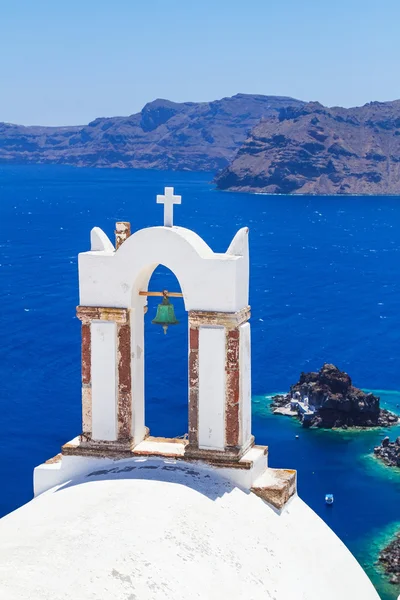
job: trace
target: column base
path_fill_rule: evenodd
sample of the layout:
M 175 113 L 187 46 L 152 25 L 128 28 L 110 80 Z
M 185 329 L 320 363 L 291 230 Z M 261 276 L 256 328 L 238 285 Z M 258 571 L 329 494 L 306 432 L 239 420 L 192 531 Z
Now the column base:
M 220 462 L 201 460 L 189 460 L 183 455 L 188 441 L 182 439 L 148 438 L 136 446 L 134 451 L 128 452 L 120 445 L 114 445 L 113 449 L 105 447 L 101 444 L 96 444 L 97 448 L 87 443 L 80 444 L 79 436 L 63 447 L 63 453 L 36 467 L 34 475 L 34 486 L 35 496 L 57 485 L 61 485 L 94 470 L 105 469 L 104 474 L 108 472 L 121 472 L 137 467 L 146 468 L 146 464 L 161 464 L 167 469 L 174 465 L 181 464 L 192 465 L 199 469 L 206 470 L 227 479 L 241 488 L 249 490 L 253 487 L 268 467 L 268 447 L 254 445 L 239 461 Z
M 248 450 L 254 446 L 255 440 L 254 436 L 251 436 L 248 443 L 242 447 L 237 447 L 235 446 L 231 447 L 227 446 L 224 450 L 204 449 L 200 449 L 197 445 L 191 444 L 188 445 L 185 450 L 185 459 L 190 460 L 201 460 L 210 463 L 218 464 L 229 463 L 238 463 Z
M 74 440 L 62 446 L 62 455 L 71 456 L 78 456 L 109 457 L 113 457 L 117 458 L 125 456 L 131 456 L 133 448 L 133 439 L 109 441 L 100 441 L 88 439 L 87 435 L 82 435 Z
M 147 427 L 144 440 L 136 444 L 132 438 L 124 440 L 106 441 L 95 440 L 91 439 L 90 434 L 82 434 L 73 440 L 62 446 L 62 455 L 69 456 L 83 456 L 107 458 L 118 458 L 136 456 L 158 456 L 166 458 L 174 458 L 187 461 L 199 461 L 217 466 L 233 468 L 248 468 L 247 461 L 242 460 L 249 450 L 254 447 L 255 440 L 253 435 L 245 447 L 228 447 L 223 450 L 201 449 L 194 445 L 190 445 L 187 440 L 171 438 L 152 437 Z

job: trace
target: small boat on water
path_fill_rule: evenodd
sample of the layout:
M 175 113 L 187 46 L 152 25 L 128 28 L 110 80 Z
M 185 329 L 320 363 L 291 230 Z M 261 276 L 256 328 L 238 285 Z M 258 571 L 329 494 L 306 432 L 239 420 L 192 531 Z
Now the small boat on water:
M 325 497 L 325 501 L 327 505 L 332 505 L 334 501 L 334 499 L 333 494 L 326 494 Z

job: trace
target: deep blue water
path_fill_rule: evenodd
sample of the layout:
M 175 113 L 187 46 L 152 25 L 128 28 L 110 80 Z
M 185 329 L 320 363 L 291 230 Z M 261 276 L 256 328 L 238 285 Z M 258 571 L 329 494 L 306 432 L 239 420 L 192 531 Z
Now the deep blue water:
M 357 386 L 370 389 L 400 390 L 399 352 L 400 322 L 400 203 L 398 198 L 292 197 L 223 193 L 212 189 L 212 174 L 82 169 L 51 166 L 0 167 L 0 284 L 1 394 L 0 480 L 4 483 L 0 497 L 0 516 L 32 498 L 32 468 L 59 451 L 60 445 L 80 432 L 80 324 L 74 313 L 78 302 L 77 253 L 89 249 L 90 227 L 101 226 L 113 240 L 115 220 L 130 220 L 133 230 L 162 223 L 162 207 L 154 201 L 165 185 L 173 185 L 182 198 L 182 205 L 175 208 L 175 224 L 195 229 L 215 251 L 224 252 L 239 227 L 250 226 L 253 388 L 254 400 L 253 429 L 258 442 L 270 445 L 270 465 L 299 469 L 299 494 L 325 519 L 368 569 L 385 600 L 396 598 L 400 591 L 386 585 L 373 566 L 373 551 L 400 523 L 400 474 L 376 464 L 368 455 L 381 438 L 382 431 L 340 433 L 302 430 L 294 420 L 269 414 L 266 394 L 286 390 L 302 370 L 317 370 L 326 360 L 349 372 Z M 146 326 L 146 421 L 154 435 L 179 435 L 187 431 L 187 328 L 182 300 L 174 302 L 181 325 L 170 329 L 167 336 L 151 323 L 157 302 L 151 298 Z M 160 266 L 153 275 L 150 289 L 179 289 L 175 277 Z M 382 401 L 395 408 L 400 402 L 400 392 L 382 392 Z M 327 491 L 335 494 L 335 505 L 327 510 L 322 499 Z

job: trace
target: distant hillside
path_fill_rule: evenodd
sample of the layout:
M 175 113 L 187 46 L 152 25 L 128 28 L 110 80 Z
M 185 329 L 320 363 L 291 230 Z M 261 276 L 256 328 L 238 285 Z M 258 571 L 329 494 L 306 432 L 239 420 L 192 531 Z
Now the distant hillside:
M 97 167 L 146 168 L 185 170 L 206 170 L 215 171 L 226 166 L 245 140 L 253 126 L 263 118 L 270 118 L 283 109 L 300 108 L 304 103 L 293 98 L 239 94 L 230 98 L 204 103 L 176 103 L 166 100 L 156 100 L 146 105 L 140 113 L 125 117 L 99 118 L 85 126 L 75 127 L 29 127 L 0 123 L 0 163 L 50 163 Z
M 217 186 L 221 189 L 256 192 L 291 194 L 400 194 L 400 100 L 382 103 L 374 102 L 355 108 L 327 108 L 316 102 L 292 108 L 283 108 L 279 114 L 272 115 L 256 125 L 233 161 L 216 179 Z

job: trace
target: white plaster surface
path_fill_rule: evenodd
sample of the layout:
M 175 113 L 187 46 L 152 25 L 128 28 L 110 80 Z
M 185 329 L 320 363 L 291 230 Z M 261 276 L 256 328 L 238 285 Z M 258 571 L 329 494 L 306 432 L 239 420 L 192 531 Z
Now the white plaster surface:
M 92 436 L 94 440 L 117 440 L 117 408 L 116 355 L 117 351 L 116 346 L 117 341 L 116 328 L 116 323 L 95 320 L 91 324 L 91 366 L 92 388 Z
M 145 402 L 144 398 L 145 394 L 145 375 L 144 362 L 145 358 L 144 345 L 144 307 L 147 299 L 138 296 L 135 306 L 130 313 L 131 335 L 131 368 L 132 402 L 132 435 L 134 444 L 140 443 L 144 438 L 146 434 L 145 423 Z
M 216 449 L 223 450 L 225 445 L 225 379 L 226 336 L 224 327 L 199 327 L 199 416 L 198 431 L 199 449 Z
M 34 495 L 37 496 L 59 484 L 64 483 L 85 473 L 96 468 L 103 467 L 104 465 L 115 464 L 115 460 L 111 458 L 98 458 L 78 456 L 62 456 L 62 460 L 52 463 L 44 463 L 35 467 L 33 479 L 34 489 Z M 79 443 L 79 436 L 69 443 Z
M 174 227 L 154 227 L 143 229 L 132 234 L 120 247 L 116 252 L 102 251 L 89 251 L 79 255 L 79 270 L 80 304 L 84 306 L 134 307 L 138 292 L 147 290 L 149 280 L 154 270 L 159 264 L 163 264 L 175 274 L 182 289 L 186 310 L 197 310 L 235 312 L 248 305 L 248 240 L 247 229 L 241 230 L 241 245 L 244 255 L 214 253 L 208 245 L 193 231 L 184 228 Z M 99 240 L 108 247 L 96 227 L 96 248 L 101 247 Z
M 247 451 L 241 459 L 240 462 L 252 461 L 252 468 L 248 469 L 230 468 L 217 468 L 216 470 L 220 476 L 226 478 L 232 483 L 246 490 L 250 490 L 253 486 L 255 482 L 268 467 L 268 455 L 264 453 L 264 448 L 254 446 Z
M 246 445 L 250 438 L 251 434 L 251 352 L 250 329 L 250 323 L 245 323 L 239 327 L 240 341 L 239 351 L 240 373 L 240 417 L 241 423 L 240 438 L 240 444 Z
M 106 234 L 98 227 L 94 227 L 91 231 L 90 237 L 91 241 L 91 251 L 99 251 L 112 254 L 116 251 L 114 246 Z
M 53 463 L 44 463 L 34 468 L 34 495 L 37 496 L 59 484 L 64 483 L 83 474 L 90 469 L 95 470 L 110 464 L 118 465 L 123 460 L 98 456 L 83 457 L 85 456 L 64 455 L 60 461 Z M 208 469 L 244 489 L 250 490 L 254 483 L 267 468 L 268 458 L 263 447 L 253 446 L 242 457 L 241 462 L 252 462 L 252 468 L 230 468 L 212 467 L 203 462 L 202 470 Z M 182 456 L 184 451 L 184 445 L 164 441 L 147 439 L 136 445 L 135 452 L 141 452 L 158 454 L 162 452 L 169 457 L 173 454 L 177 457 Z M 130 460 L 132 464 L 145 460 L 141 455 L 130 459 L 123 459 L 126 464 Z M 79 445 L 79 436 L 69 442 L 69 445 Z M 168 463 L 175 462 L 174 458 L 168 458 Z
M 164 441 L 156 441 L 149 439 L 145 439 L 136 446 L 134 451 L 138 454 L 143 453 L 147 453 L 157 455 L 161 455 L 168 456 L 173 455 L 179 457 L 183 457 L 185 450 L 185 446 L 184 442 L 180 443 Z
M 247 600 L 379 600 L 377 593 L 356 561 L 338 538 L 300 498 L 294 497 L 280 515 L 256 496 L 248 493 L 195 464 L 174 464 L 154 459 L 135 463 L 120 461 L 52 489 L 0 520 L 0 597 L 9 600 L 175 600 L 181 598 Z

